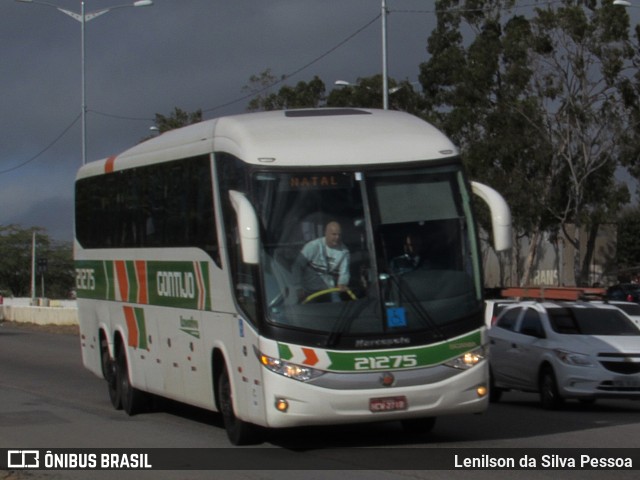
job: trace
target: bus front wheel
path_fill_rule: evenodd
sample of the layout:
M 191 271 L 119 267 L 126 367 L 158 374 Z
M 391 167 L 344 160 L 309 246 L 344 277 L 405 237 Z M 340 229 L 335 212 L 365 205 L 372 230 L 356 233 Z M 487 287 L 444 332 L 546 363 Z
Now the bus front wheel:
M 227 435 L 231 443 L 235 445 L 247 445 L 259 443 L 261 442 L 257 426 L 251 424 L 238 419 L 235 414 L 233 406 L 233 394 L 230 379 L 226 368 L 225 367 L 218 380 L 219 407 Z

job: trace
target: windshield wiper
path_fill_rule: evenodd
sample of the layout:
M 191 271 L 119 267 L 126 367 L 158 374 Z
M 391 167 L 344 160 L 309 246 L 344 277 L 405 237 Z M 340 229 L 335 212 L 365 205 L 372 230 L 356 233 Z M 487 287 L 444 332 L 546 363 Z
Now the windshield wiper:
M 366 299 L 359 299 L 356 301 L 347 301 L 345 306 L 341 311 L 335 326 L 331 331 L 327 338 L 325 345 L 327 347 L 333 347 L 338 344 L 339 341 L 343 334 L 348 331 L 355 319 L 372 303 L 373 299 L 368 298 Z

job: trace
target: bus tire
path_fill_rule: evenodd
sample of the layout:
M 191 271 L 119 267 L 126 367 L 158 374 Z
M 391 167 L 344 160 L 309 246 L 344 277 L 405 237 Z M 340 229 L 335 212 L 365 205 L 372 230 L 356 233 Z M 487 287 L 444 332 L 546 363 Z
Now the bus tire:
M 260 443 L 261 439 L 257 426 L 244 421 L 236 417 L 233 406 L 233 396 L 230 379 L 225 366 L 218 379 L 219 407 L 225 429 L 230 442 L 234 445 L 248 445 Z
M 410 434 L 424 434 L 428 433 L 432 431 L 435 425 L 436 421 L 436 417 L 424 417 L 426 418 L 406 419 L 401 421 L 401 424 L 404 431 Z
M 112 406 L 117 410 L 122 410 L 121 391 L 118 387 L 117 374 L 117 363 L 110 355 L 108 347 L 108 342 L 105 336 L 101 333 L 100 338 L 101 362 L 103 376 L 107 383 L 109 396 Z
M 123 410 L 130 416 L 140 413 L 146 410 L 147 402 L 147 394 L 132 386 L 129 377 L 127 360 L 124 346 L 121 345 L 121 348 L 118 348 L 116 357 L 117 367 L 117 386 L 121 400 Z

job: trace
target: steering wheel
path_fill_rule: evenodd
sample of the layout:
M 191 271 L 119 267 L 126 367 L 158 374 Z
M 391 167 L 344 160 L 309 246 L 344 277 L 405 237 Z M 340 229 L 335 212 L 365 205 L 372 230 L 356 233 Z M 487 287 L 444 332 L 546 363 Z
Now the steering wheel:
M 337 287 L 334 287 L 318 291 L 311 294 L 305 298 L 302 302 L 303 305 L 313 300 L 322 296 L 330 294 L 336 292 L 343 292 L 347 294 L 352 300 L 356 300 L 357 298 L 353 291 L 349 289 L 343 290 Z

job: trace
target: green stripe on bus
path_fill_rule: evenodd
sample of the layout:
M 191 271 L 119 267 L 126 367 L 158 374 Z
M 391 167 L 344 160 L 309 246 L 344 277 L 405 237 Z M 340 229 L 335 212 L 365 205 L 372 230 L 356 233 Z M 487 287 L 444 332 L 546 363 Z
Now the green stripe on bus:
M 135 270 L 135 263 L 132 261 L 126 261 L 125 264 L 126 271 L 129 282 L 128 297 L 126 301 L 134 303 L 138 302 L 137 301 L 137 294 L 140 287 L 139 286 L 138 281 Z
M 146 323 L 145 321 L 144 310 L 141 308 L 135 308 L 134 311 L 135 318 L 138 328 L 138 348 L 143 349 L 147 349 L 148 346 L 147 341 Z
M 481 336 L 479 331 L 463 337 L 437 344 L 413 348 L 407 348 L 391 350 L 382 350 L 358 352 L 344 352 L 330 351 L 326 353 L 331 361 L 327 369 L 333 371 L 387 370 L 426 367 L 438 365 L 457 357 L 481 345 Z
M 328 351 L 314 348 L 278 343 L 278 351 L 281 359 L 299 364 L 312 366 L 326 371 L 343 372 L 355 372 L 396 370 L 422 368 L 439 365 L 460 356 L 481 346 L 482 342 L 481 330 L 437 344 L 416 347 L 399 348 L 387 350 L 339 351 Z M 312 350 L 317 361 L 312 364 L 308 363 L 309 359 L 309 350 Z
M 138 302 L 140 290 L 146 288 L 148 293 L 147 301 L 149 305 L 164 306 L 178 308 L 206 310 L 211 310 L 210 283 L 207 261 L 196 262 L 182 261 L 145 261 L 146 275 L 146 285 L 141 285 L 135 267 L 135 261 L 126 261 L 125 266 L 128 288 L 127 298 L 122 298 L 123 302 L 134 303 Z M 76 272 L 76 289 L 78 298 L 115 301 L 117 297 L 114 260 L 77 260 L 75 264 Z

